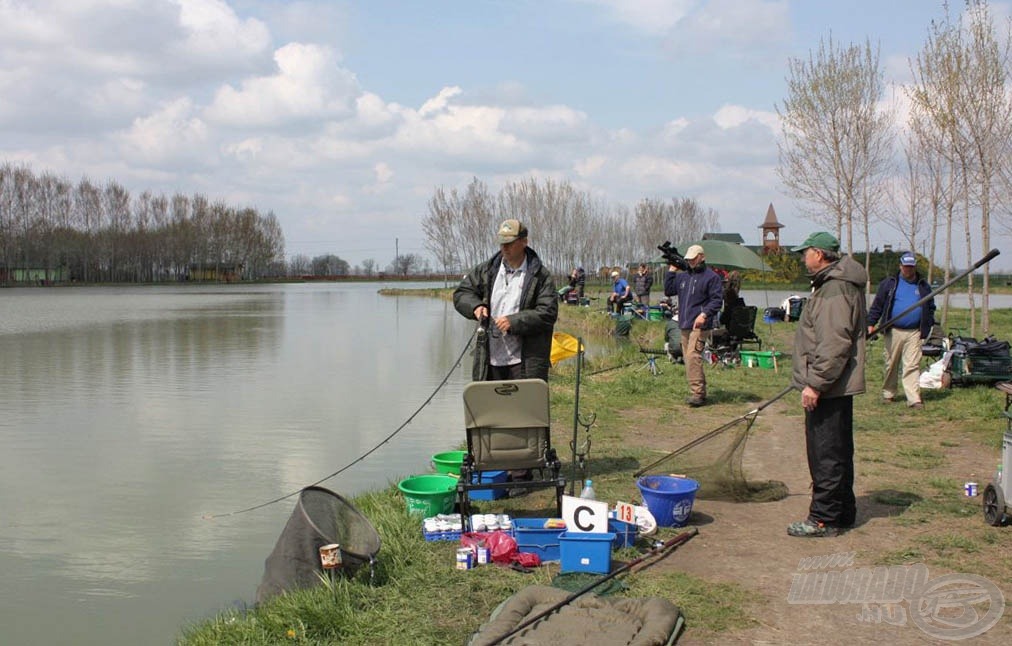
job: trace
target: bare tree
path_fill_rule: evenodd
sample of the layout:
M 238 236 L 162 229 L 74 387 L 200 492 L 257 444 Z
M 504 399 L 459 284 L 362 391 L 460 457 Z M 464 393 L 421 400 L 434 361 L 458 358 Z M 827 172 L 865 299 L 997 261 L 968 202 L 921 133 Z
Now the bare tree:
M 883 86 L 877 51 L 869 44 L 838 49 L 831 38 L 820 42 L 819 52 L 809 55 L 808 60 L 794 59 L 789 60 L 788 96 L 777 110 L 783 124 L 778 173 L 792 194 L 808 205 L 807 212 L 810 218 L 832 228 L 850 253 L 854 250 L 853 228 L 856 216 L 860 216 L 866 239 L 870 215 L 881 194 L 879 184 L 888 168 L 891 144 L 890 115 L 879 108 Z
M 966 0 L 968 24 L 964 26 L 962 18 L 952 21 L 946 6 L 945 20 L 933 23 L 926 43 L 913 65 L 915 81 L 910 92 L 913 108 L 928 127 L 923 128 L 928 144 L 950 161 L 958 178 L 962 208 L 963 236 L 967 260 L 971 261 L 975 254 L 973 245 L 980 227 L 982 251 L 990 247 L 991 213 L 994 205 L 1000 202 L 995 193 L 997 181 L 1009 174 L 1009 140 L 1012 135 L 1012 104 L 1007 93 L 1010 30 L 1007 21 L 1000 39 L 997 35 L 986 0 Z M 984 269 L 981 324 L 986 333 L 989 328 L 989 269 Z M 976 322 L 973 283 L 973 273 L 967 276 L 967 290 L 971 319 L 971 334 L 975 334 Z M 954 242 L 949 222 L 948 227 L 946 260 L 951 264 L 951 246 Z

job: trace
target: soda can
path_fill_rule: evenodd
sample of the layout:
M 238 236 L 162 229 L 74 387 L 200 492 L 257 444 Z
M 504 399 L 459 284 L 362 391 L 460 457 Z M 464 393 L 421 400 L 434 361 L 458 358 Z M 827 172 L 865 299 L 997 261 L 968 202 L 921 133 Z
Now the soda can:
M 478 565 L 486 565 L 490 563 L 490 551 L 488 547 L 483 545 L 479 545 L 476 549 L 476 560 Z
M 978 483 L 974 482 L 966 482 L 964 486 L 964 490 L 965 496 L 970 497 L 976 497 L 978 494 Z
M 473 568 L 474 564 L 474 552 L 469 548 L 465 547 L 457 549 L 456 554 L 456 569 L 461 570 L 468 570 Z

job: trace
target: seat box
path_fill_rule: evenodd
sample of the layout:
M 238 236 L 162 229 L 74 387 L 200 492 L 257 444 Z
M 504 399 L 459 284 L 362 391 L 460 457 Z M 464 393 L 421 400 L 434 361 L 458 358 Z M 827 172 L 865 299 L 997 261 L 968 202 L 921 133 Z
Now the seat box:
M 506 488 L 500 489 L 474 490 L 469 491 L 469 497 L 473 500 L 483 500 L 487 501 L 500 499 L 505 497 L 507 493 Z M 508 478 L 508 471 L 485 471 L 481 472 L 481 483 L 505 483 Z M 477 483 L 478 474 L 472 474 L 472 484 Z
M 561 557 L 559 538 L 566 528 L 545 528 L 544 525 L 548 518 L 513 518 L 511 534 L 517 542 L 519 552 L 537 553 L 542 562 L 549 561 L 559 561 Z
M 565 532 L 560 536 L 561 572 L 587 572 L 605 574 L 609 573 L 611 568 L 611 551 L 616 538 L 615 533 L 585 533 Z

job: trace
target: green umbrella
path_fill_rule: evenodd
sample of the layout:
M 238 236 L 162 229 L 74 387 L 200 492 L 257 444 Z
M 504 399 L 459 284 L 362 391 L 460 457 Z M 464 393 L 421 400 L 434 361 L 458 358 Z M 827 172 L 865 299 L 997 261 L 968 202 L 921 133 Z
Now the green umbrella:
M 768 268 L 757 254 L 743 245 L 719 240 L 699 240 L 676 245 L 679 252 L 684 254 L 691 245 L 698 245 L 703 246 L 706 264 L 712 267 L 717 267 L 725 269 L 751 270 L 764 271 Z

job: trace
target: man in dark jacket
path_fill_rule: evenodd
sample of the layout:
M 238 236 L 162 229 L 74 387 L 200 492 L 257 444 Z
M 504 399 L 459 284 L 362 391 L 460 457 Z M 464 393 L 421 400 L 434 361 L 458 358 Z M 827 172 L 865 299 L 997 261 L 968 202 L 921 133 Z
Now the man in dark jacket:
M 919 409 L 923 407 L 920 393 L 919 380 L 923 341 L 929 337 L 934 321 L 935 303 L 933 297 L 898 319 L 883 333 L 885 360 L 885 372 L 882 395 L 885 402 L 893 402 L 896 396 L 899 371 L 902 363 L 902 384 L 908 406 Z M 892 317 L 905 311 L 931 292 L 930 286 L 916 270 L 916 258 L 912 251 L 901 254 L 899 272 L 882 280 L 868 313 L 868 334 L 873 331 L 877 323 L 890 321 Z
M 633 278 L 633 291 L 638 302 L 649 307 L 650 301 L 650 292 L 653 282 L 653 274 L 648 268 L 646 264 L 641 263 L 638 268 L 637 272 Z
M 854 473 L 853 396 L 864 392 L 865 336 L 866 310 L 864 290 L 868 275 L 861 265 L 848 256 L 840 256 L 837 238 L 826 232 L 817 232 L 809 236 L 803 244 L 791 249 L 803 254 L 804 262 L 812 281 L 813 291 L 803 310 L 796 330 L 792 363 L 792 386 L 801 392 L 804 411 L 808 464 L 812 481 L 812 496 L 808 517 L 803 521 L 791 523 L 786 530 L 789 535 L 800 537 L 836 536 L 841 529 L 853 526 L 856 518 L 856 502 L 853 490 Z
M 542 264 L 537 254 L 528 247 L 526 227 L 515 218 L 503 221 L 497 233 L 500 250 L 487 261 L 476 266 L 465 275 L 453 294 L 454 306 L 461 315 L 487 325 L 487 333 L 480 334 L 476 342 L 472 375 L 474 381 L 539 378 L 547 381 L 553 332 L 558 313 L 558 296 L 551 274 Z
M 665 295 L 678 297 L 678 322 L 681 333 L 681 347 L 690 393 L 686 403 L 693 408 L 705 405 L 707 393 L 702 354 L 705 345 L 717 322 L 723 299 L 722 281 L 719 275 L 705 265 L 705 255 L 701 245 L 692 245 L 687 249 L 684 258 L 688 266 L 687 270 L 681 271 L 674 265 L 670 265 L 665 278 Z

